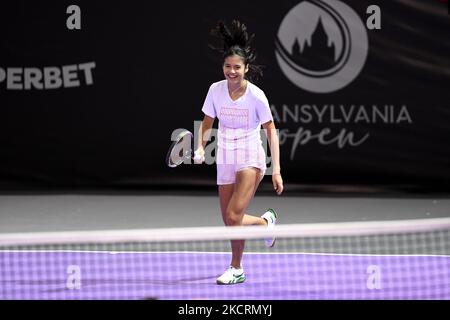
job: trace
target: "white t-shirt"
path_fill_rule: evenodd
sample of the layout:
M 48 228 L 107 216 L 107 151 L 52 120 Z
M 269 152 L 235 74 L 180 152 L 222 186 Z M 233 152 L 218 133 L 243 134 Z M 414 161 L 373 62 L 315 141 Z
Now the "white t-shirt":
M 218 147 L 229 150 L 244 149 L 255 149 L 261 145 L 260 129 L 261 125 L 269 121 L 273 121 L 273 117 L 269 105 L 268 100 L 262 90 L 255 85 L 247 81 L 247 87 L 245 92 L 240 98 L 235 101 L 232 100 L 228 92 L 227 79 L 211 84 L 202 109 L 203 113 L 212 118 L 218 118 L 219 122 L 218 135 Z

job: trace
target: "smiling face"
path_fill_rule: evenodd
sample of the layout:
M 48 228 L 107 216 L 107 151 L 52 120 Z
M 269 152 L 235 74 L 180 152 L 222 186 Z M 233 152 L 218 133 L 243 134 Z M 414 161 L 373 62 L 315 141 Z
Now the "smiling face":
M 223 72 L 225 77 L 230 85 L 234 86 L 238 86 L 242 84 L 244 80 L 245 75 L 248 71 L 248 65 L 245 65 L 244 60 L 241 56 L 237 55 L 232 55 L 225 58 L 223 66 Z

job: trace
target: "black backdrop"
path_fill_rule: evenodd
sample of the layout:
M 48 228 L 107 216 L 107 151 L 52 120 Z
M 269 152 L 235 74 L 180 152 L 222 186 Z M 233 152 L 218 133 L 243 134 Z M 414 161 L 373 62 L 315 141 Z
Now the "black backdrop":
M 308 2 L 299 0 L 265 1 L 244 0 L 234 3 L 212 0 L 180 1 L 129 1 L 120 3 L 93 1 L 46 1 L 17 1 L 0 4 L 0 187 L 4 190 L 20 188 L 77 187 L 84 188 L 113 187 L 166 188 L 187 185 L 210 186 L 215 184 L 215 166 L 186 166 L 168 169 L 163 162 L 172 131 L 177 128 L 193 129 L 195 120 L 202 120 L 201 107 L 210 83 L 223 79 L 220 59 L 208 46 L 210 29 L 220 19 L 240 18 L 254 32 L 259 63 L 265 66 L 265 76 L 258 84 L 267 95 L 282 137 L 282 168 L 286 184 L 294 189 L 295 185 L 386 185 L 394 187 L 411 186 L 449 192 L 450 136 L 450 18 L 445 4 L 435 0 L 380 1 L 352 0 L 342 1 L 358 18 L 340 13 L 346 29 L 358 29 L 368 37 L 364 45 L 362 38 L 350 39 L 350 50 L 361 51 L 367 45 L 367 55 L 359 73 L 344 87 L 328 92 L 318 92 L 296 85 L 285 75 L 276 57 L 276 42 L 282 23 L 297 5 Z M 50 73 L 56 69 L 69 74 L 59 88 L 37 88 L 25 80 L 25 73 Z M 381 7 L 381 30 L 366 29 L 367 7 L 373 3 Z M 66 7 L 76 3 L 81 9 L 81 30 L 68 30 Z M 344 141 L 325 142 L 339 136 L 342 130 L 361 143 L 356 146 Z M 310 5 L 337 4 L 337 0 L 325 1 L 313 0 Z M 308 139 L 303 135 L 297 144 L 293 137 L 297 132 L 314 135 Z M 300 17 L 293 22 L 298 23 L 300 33 L 307 22 Z M 311 57 L 327 55 L 316 47 Z M 316 135 L 326 132 L 322 141 Z M 344 81 L 338 77 L 329 81 Z

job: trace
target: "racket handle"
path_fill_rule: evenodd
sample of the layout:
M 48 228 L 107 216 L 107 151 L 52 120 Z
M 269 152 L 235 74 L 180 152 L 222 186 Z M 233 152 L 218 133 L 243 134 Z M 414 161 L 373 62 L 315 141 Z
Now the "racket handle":
M 194 152 L 194 156 L 193 159 L 195 164 L 200 164 L 204 162 L 205 160 L 205 159 L 204 155 L 197 150 Z

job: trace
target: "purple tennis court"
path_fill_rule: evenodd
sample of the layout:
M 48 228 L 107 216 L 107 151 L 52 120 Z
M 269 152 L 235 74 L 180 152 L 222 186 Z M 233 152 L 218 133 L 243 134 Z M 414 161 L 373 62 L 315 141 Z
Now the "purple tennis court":
M 40 251 L 1 251 L 0 256 L 2 266 L 0 274 L 0 299 L 43 299 L 47 300 L 60 299 L 149 299 L 180 300 L 239 299 L 252 300 L 369 299 L 450 299 L 450 256 L 440 255 L 371 255 L 291 253 L 248 253 L 243 261 L 247 277 L 246 282 L 232 286 L 216 285 L 215 280 L 229 261 L 230 255 L 226 253 L 204 252 L 124 252 Z
M 126 226 L 106 217 L 106 213 L 127 212 L 127 216 L 135 216 L 131 221 L 140 221 L 138 203 L 149 199 L 133 197 L 129 201 L 136 211 L 125 210 L 126 199 L 94 197 L 86 207 L 90 210 L 80 210 L 75 213 L 84 219 L 71 220 L 71 229 L 56 231 L 41 229 L 29 230 L 14 228 L 17 232 L 4 232 L 0 234 L 0 300 L 276 300 L 450 300 L 450 219 L 446 214 L 448 206 L 444 201 L 407 200 L 409 205 L 414 202 L 416 210 L 398 202 L 398 220 L 361 221 L 352 216 L 343 216 L 349 212 L 350 202 L 339 199 L 324 199 L 315 211 L 306 206 L 310 200 L 310 208 L 314 207 L 317 199 L 303 199 L 303 210 L 314 216 L 315 221 L 295 222 L 295 218 L 288 215 L 288 207 L 283 211 L 286 224 L 280 224 L 271 230 L 254 226 L 231 228 L 211 225 L 207 218 L 215 199 L 201 198 L 201 212 L 192 211 L 196 221 L 201 221 L 206 225 L 169 228 L 179 216 L 162 215 L 160 220 L 151 222 L 157 227 L 140 229 L 134 225 Z M 216 280 L 230 264 L 230 242 L 234 239 L 245 239 L 245 253 L 242 263 L 246 277 L 245 283 L 232 285 L 217 285 Z M 20 217 L 31 219 L 33 210 L 45 211 L 39 207 L 45 205 L 47 212 L 53 213 L 52 202 L 44 202 L 38 197 L 16 199 L 9 198 L 16 211 L 3 207 L 18 222 Z M 371 211 L 369 204 L 378 210 L 384 204 L 387 212 L 399 200 L 385 200 L 359 199 L 352 202 Z M 437 208 L 430 212 L 441 217 L 418 219 L 420 211 L 431 205 Z M 166 197 L 161 197 L 161 208 L 171 212 L 180 212 L 181 208 L 175 208 Z M 71 205 L 70 196 L 54 199 L 62 202 L 55 205 L 54 213 L 65 209 L 63 205 Z M 49 214 L 47 220 L 34 220 L 46 225 L 50 223 L 64 225 L 57 215 Z M 266 247 L 264 241 L 267 237 L 277 237 L 276 245 L 272 248 Z M 417 212 L 417 216 L 401 219 L 402 209 L 406 212 Z M 280 204 L 294 207 L 295 198 L 289 198 Z M 339 222 L 325 220 L 332 210 Z M 193 206 L 197 199 L 187 197 L 184 201 Z M 85 221 L 90 221 L 91 230 L 80 224 Z M 329 213 L 324 205 L 330 200 Z M 95 226 L 96 221 L 110 223 Z

